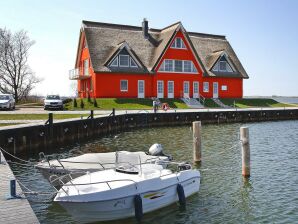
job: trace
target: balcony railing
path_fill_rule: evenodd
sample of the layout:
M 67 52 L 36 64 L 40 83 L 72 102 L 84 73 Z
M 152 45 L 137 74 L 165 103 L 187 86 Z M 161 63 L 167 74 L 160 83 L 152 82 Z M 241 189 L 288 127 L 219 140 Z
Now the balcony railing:
M 89 72 L 87 73 L 89 74 L 84 74 L 84 70 L 81 68 L 74 68 L 76 69 L 69 70 L 69 79 L 72 80 L 80 80 L 89 78 L 91 76 Z

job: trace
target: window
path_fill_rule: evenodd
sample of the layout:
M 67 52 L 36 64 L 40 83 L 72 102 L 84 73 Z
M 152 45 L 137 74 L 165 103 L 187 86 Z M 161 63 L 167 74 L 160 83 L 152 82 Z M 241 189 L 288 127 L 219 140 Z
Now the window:
M 174 63 L 175 61 L 175 67 L 174 71 L 177 72 L 182 72 L 183 70 L 183 61 L 179 60 L 175 60 Z
M 221 88 L 222 91 L 227 91 L 227 85 L 222 85 Z
M 129 55 L 119 55 L 119 66 L 122 67 L 129 67 Z
M 130 67 L 138 67 L 134 60 L 130 57 Z
M 225 55 L 223 55 L 214 66 L 212 69 L 212 71 L 219 72 L 233 72 L 233 70 L 229 63 L 228 63 L 227 59 Z
M 87 59 L 85 60 L 84 61 L 84 75 L 89 75 L 89 60 Z
M 118 67 L 118 57 L 116 57 L 112 62 L 110 65 L 112 67 Z
M 120 91 L 123 92 L 127 92 L 128 90 L 128 80 L 120 80 Z
M 192 65 L 191 61 L 184 61 L 183 66 L 184 73 L 185 72 L 192 72 L 192 66 L 190 65 Z
M 166 72 L 178 72 L 193 73 L 197 73 L 197 70 L 192 61 L 186 60 L 177 60 L 165 59 L 161 65 L 159 69 L 159 71 Z
M 186 49 L 186 47 L 182 39 L 183 38 L 178 37 L 176 38 L 175 39 L 172 44 L 171 47 L 172 48 L 182 49 Z
M 208 82 L 204 82 L 203 85 L 203 92 L 209 92 L 209 83 Z
M 157 89 L 158 93 L 163 93 L 163 81 L 158 81 L 157 84 Z

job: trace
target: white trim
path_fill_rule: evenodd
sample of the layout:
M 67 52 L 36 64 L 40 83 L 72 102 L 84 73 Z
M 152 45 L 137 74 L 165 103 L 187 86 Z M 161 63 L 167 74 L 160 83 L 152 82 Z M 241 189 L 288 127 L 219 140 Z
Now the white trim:
M 145 98 L 145 80 L 138 80 L 138 94 L 138 98 Z M 139 86 L 140 84 L 139 83 L 142 82 L 143 84 L 143 93 L 140 93 L 139 90 Z
M 183 96 L 185 97 L 189 97 L 190 91 L 190 82 L 188 81 L 183 81 Z M 188 88 L 188 92 L 185 92 L 185 84 L 187 84 Z
M 138 68 L 137 64 L 133 58 L 131 57 L 130 56 L 130 60 L 129 64 L 131 68 Z M 131 64 L 132 60 L 135 64 L 135 66 L 132 66 L 132 62 Z
M 209 92 L 209 82 L 203 82 L 203 92 Z M 207 85 L 207 90 L 205 90 L 205 85 Z
M 112 67 L 119 67 L 119 62 L 118 55 L 115 57 L 114 57 L 109 66 Z M 117 65 L 113 65 L 113 63 L 116 59 L 117 63 Z
M 120 92 L 128 92 L 128 80 L 122 80 L 124 79 L 120 80 L 120 88 Z M 121 87 L 122 89 L 121 83 L 122 81 L 126 81 L 127 85 L 127 89 L 126 90 L 122 90 Z
M 213 98 L 218 98 L 219 96 L 219 86 L 218 82 L 213 82 L 213 92 L 212 90 L 213 94 Z M 217 88 L 214 88 L 215 84 L 217 87 Z M 218 91 L 215 92 L 214 90 L 216 89 Z
M 193 81 L 193 98 L 199 98 L 199 81 Z M 197 84 L 197 92 L 195 92 L 195 84 Z
M 170 80 L 167 82 L 167 97 L 170 98 L 174 98 L 175 93 L 174 86 L 174 81 Z M 173 91 L 171 94 L 169 91 L 169 83 L 172 83 L 172 87 Z
M 157 87 L 156 85 L 157 89 L 156 88 L 157 91 L 157 97 L 160 98 L 164 98 L 164 81 L 162 80 L 157 80 Z M 161 83 L 162 83 L 162 91 L 163 92 L 159 93 L 158 88 L 158 84 Z
M 128 55 L 119 54 L 119 64 L 118 62 L 120 68 L 121 67 L 129 67 L 130 61 L 129 60 L 130 56 Z M 127 57 L 128 59 L 128 65 L 127 66 L 125 65 L 121 65 L 121 57 Z

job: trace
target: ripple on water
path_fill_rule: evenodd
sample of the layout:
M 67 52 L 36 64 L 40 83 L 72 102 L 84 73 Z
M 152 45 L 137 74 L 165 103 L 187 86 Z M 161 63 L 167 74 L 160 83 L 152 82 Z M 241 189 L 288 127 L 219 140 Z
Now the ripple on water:
M 297 150 L 298 140 L 298 121 L 285 121 L 281 122 L 267 122 L 250 124 L 251 154 L 251 178 L 246 180 L 241 177 L 241 151 L 239 147 L 230 148 L 238 143 L 240 124 L 202 125 L 203 161 L 200 167 L 202 177 L 200 193 L 194 195 L 187 200 L 187 210 L 182 210 L 176 205 L 172 205 L 152 213 L 145 215 L 142 223 L 246 223 L 295 223 L 298 219 L 298 154 Z M 127 132 L 89 142 L 81 146 L 77 145 L 70 148 L 57 149 L 56 153 L 63 157 L 71 155 L 78 155 L 80 151 L 85 152 L 105 152 L 117 150 L 140 151 L 146 151 L 154 143 L 161 143 L 164 147 L 166 153 L 172 154 L 175 159 L 185 161 L 192 161 L 192 134 L 188 125 L 179 127 L 140 129 L 133 132 Z M 30 197 L 31 204 L 41 223 L 75 223 L 62 207 L 55 203 L 47 196 L 34 197 Z M 54 192 L 52 188 L 34 168 L 20 166 L 16 164 L 11 166 L 17 177 L 32 190 Z M 112 223 L 135 223 L 134 219 L 126 219 Z

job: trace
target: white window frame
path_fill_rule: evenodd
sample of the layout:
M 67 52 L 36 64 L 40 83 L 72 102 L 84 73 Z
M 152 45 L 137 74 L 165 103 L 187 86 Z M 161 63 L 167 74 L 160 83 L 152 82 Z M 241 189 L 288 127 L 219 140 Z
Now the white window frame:
M 164 59 L 158 71 L 160 72 L 169 73 L 185 73 L 198 74 L 198 71 L 195 66 L 192 60 L 180 60 L 168 59 Z M 176 61 L 182 61 L 182 72 L 175 71 L 175 65 Z M 191 63 L 191 71 L 189 72 L 184 71 L 184 62 L 186 61 L 190 61 Z M 166 61 L 172 61 L 172 71 L 166 70 Z
M 89 59 L 85 59 L 83 62 L 84 66 L 83 64 L 84 68 L 84 75 L 87 76 L 89 75 Z
M 135 68 L 139 67 L 138 66 L 134 59 L 131 57 L 130 57 L 129 61 L 130 59 L 129 65 L 130 63 L 130 67 Z M 135 65 L 134 67 L 131 62 L 132 62 L 133 60 L 133 62 Z
M 129 60 L 130 56 L 129 55 L 125 55 L 121 54 L 119 56 L 119 63 L 118 61 L 119 67 L 129 67 L 130 63 L 130 58 Z M 125 57 L 128 58 L 128 64 L 126 65 L 121 65 L 121 57 Z
M 128 80 L 120 80 L 120 91 L 123 92 L 128 92 Z M 127 86 L 126 90 L 124 89 L 122 89 L 122 85 L 121 84 L 122 82 L 126 82 L 127 83 L 126 87 Z
M 203 82 L 203 92 L 209 92 L 209 82 Z
M 228 86 L 226 85 L 222 85 L 221 88 L 222 91 L 227 91 L 228 90 Z
M 218 68 L 220 72 L 227 72 L 227 63 L 228 65 L 227 61 L 219 61 L 219 67 Z M 223 64 L 224 62 L 226 69 L 223 69 L 222 71 L 221 66 L 222 62 Z
M 178 49 L 187 49 L 185 44 L 182 38 L 180 37 L 176 37 L 172 43 L 171 48 Z M 181 47 L 177 47 L 177 39 L 180 39 L 181 41 Z
M 110 67 L 118 67 L 119 65 L 119 61 L 118 57 L 119 56 L 115 57 L 112 61 L 110 65 Z M 117 62 L 117 65 L 113 65 L 114 60 L 115 61 Z

